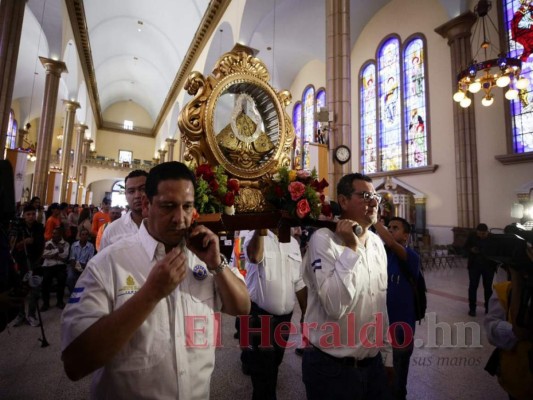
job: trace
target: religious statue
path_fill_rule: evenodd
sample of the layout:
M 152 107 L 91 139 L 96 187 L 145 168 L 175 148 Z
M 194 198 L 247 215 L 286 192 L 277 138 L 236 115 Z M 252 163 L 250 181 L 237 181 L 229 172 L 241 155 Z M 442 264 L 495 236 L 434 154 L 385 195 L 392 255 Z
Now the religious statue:
M 236 100 L 230 123 L 224 127 L 216 137 L 217 143 L 227 157 L 235 166 L 246 169 L 256 167 L 262 159 L 270 154 L 275 146 L 266 133 L 261 130 L 262 120 L 260 115 L 256 108 L 255 103 L 251 96 L 244 93 L 240 93 Z

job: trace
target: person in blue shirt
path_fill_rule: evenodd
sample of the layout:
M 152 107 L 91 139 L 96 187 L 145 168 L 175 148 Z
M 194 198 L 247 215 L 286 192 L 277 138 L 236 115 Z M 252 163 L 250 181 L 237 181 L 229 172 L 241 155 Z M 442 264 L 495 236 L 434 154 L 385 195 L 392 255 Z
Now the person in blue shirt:
M 389 318 L 389 329 L 393 350 L 393 363 L 395 375 L 393 390 L 395 399 L 405 399 L 407 394 L 407 382 L 410 360 L 413 351 L 416 317 L 415 308 L 414 289 L 404 271 L 408 271 L 416 283 L 420 273 L 419 266 L 419 255 L 412 249 L 407 246 L 412 226 L 402 217 L 391 217 L 387 228 L 381 221 L 375 224 L 376 231 L 383 241 L 387 252 L 387 268 L 388 276 L 387 299 L 387 310 Z
M 95 248 L 93 244 L 88 241 L 90 233 L 87 229 L 82 228 L 80 232 L 80 240 L 73 243 L 70 253 L 68 270 L 67 271 L 67 279 L 66 284 L 70 292 L 73 293 L 74 288 L 78 279 L 88 262 L 95 254 Z

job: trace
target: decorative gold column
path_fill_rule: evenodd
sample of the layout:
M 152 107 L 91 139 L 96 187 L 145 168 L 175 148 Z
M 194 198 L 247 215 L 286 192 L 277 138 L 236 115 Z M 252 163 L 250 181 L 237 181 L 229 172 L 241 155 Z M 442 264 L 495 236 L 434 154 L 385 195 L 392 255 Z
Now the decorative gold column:
M 88 129 L 88 126 L 83 124 L 75 124 L 74 128 L 76 140 L 74 147 L 75 150 L 74 155 L 74 173 L 70 175 L 74 180 L 78 182 L 78 186 L 79 188 L 80 179 L 81 163 L 83 155 L 83 151 L 84 137 L 86 129 Z
M 168 138 L 164 141 L 166 141 L 168 148 L 168 157 L 167 161 L 174 161 L 174 146 L 177 142 L 177 140 L 176 139 Z
M 39 57 L 42 64 L 46 71 L 45 90 L 42 109 L 41 120 L 39 128 L 37 143 L 37 158 L 35 167 L 34 180 L 32 191 L 32 196 L 36 196 L 40 197 L 43 204 L 46 198 L 47 179 L 54 126 L 59 84 L 61 73 L 68 72 L 65 62 Z
M 167 150 L 161 149 L 159 151 L 158 149 L 159 156 L 160 154 L 159 161 L 161 163 L 165 162 L 165 155 L 166 157 Z
M 4 159 L 5 148 L 7 136 L 7 131 L 12 100 L 20 43 L 26 0 L 2 0 L 0 3 L 0 159 Z
M 78 102 L 67 100 L 62 100 L 65 108 L 65 119 L 63 129 L 63 139 L 61 156 L 62 176 L 62 181 L 60 193 L 60 201 L 70 202 L 66 197 L 67 193 L 67 186 L 69 179 L 69 173 L 71 162 L 71 148 L 75 117 L 76 110 L 80 108 L 80 104 Z
M 25 129 L 21 128 L 19 128 L 18 131 L 17 139 L 17 143 L 16 144 L 17 148 L 23 148 L 24 146 L 24 141 L 27 134 L 28 136 L 29 131 Z
M 336 185 L 339 180 L 346 172 L 351 171 L 354 158 L 343 166 L 334 160 L 333 154 L 336 147 L 342 144 L 351 148 L 351 89 L 350 66 L 350 0 L 326 0 L 326 82 L 328 109 L 334 113 L 334 122 L 330 125 L 329 144 L 329 159 L 333 164 L 333 168 L 329 168 L 329 182 L 332 187 L 330 193 L 334 198 L 336 191 Z
M 467 108 L 462 108 L 457 102 L 453 103 L 455 150 L 457 206 L 458 212 L 458 227 L 473 228 L 479 223 L 479 199 L 475 113 L 474 104 Z M 472 61 L 472 54 L 470 41 L 471 29 L 477 18 L 473 12 L 467 12 L 436 28 L 435 32 L 448 39 L 448 45 L 450 46 L 452 67 L 452 93 L 456 91 L 458 73 Z

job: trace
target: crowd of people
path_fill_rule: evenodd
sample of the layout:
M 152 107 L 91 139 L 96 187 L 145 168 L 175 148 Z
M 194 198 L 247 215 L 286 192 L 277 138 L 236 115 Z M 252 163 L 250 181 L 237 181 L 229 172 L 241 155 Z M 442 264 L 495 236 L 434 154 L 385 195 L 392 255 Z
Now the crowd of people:
M 302 376 L 308 399 L 405 399 L 416 319 L 413 282 L 420 278 L 420 257 L 408 244 L 412 226 L 404 218 L 394 217 L 384 223 L 378 218 L 381 199 L 368 176 L 357 173 L 346 174 L 337 184 L 338 220 L 334 228 L 319 228 L 303 244 L 297 234 L 287 243 L 280 242 L 277 230 L 259 229 L 241 233 L 230 262 L 221 252 L 219 236 L 204 226 L 195 223 L 195 175 L 180 162 L 168 162 L 155 166 L 149 173 L 134 170 L 124 179 L 128 209 L 124 212 L 103 198 L 101 208 L 53 203 L 44 212 L 37 197 L 20 209 L 22 220 L 14 230 L 11 253 L 19 271 L 29 272 L 30 287 L 27 301 L 20 303 L 14 325 L 40 325 L 35 310 L 47 311 L 55 284 L 56 306 L 62 309 L 62 358 L 67 376 L 74 381 L 92 373 L 92 398 L 164 398 L 207 399 L 215 358 L 219 312 L 235 315 L 243 369 L 251 378 L 254 399 L 276 399 L 277 375 L 289 341 L 292 314 L 297 301 L 302 311 L 301 329 L 302 341 L 297 351 L 302 357 Z M 485 245 L 486 225 L 479 224 L 476 236 L 469 239 L 470 315 L 475 315 L 475 294 L 483 269 L 481 255 Z M 508 336 L 502 348 L 513 347 L 519 340 L 531 341 L 527 328 L 515 332 L 506 325 Z M 485 312 L 496 306 L 489 299 L 492 291 L 485 289 Z M 494 324 L 507 313 L 488 314 Z M 489 326 L 491 340 L 498 341 L 495 327 Z M 65 287 L 70 295 L 65 306 Z

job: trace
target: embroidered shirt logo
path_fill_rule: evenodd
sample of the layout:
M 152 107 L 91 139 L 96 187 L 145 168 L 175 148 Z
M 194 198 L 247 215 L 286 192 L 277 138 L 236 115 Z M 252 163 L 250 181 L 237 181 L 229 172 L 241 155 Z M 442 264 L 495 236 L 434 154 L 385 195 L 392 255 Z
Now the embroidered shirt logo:
M 126 279 L 126 285 L 119 289 L 117 297 L 119 297 L 123 295 L 129 295 L 134 294 L 139 290 L 139 286 L 136 283 L 134 279 L 130 274 Z
M 193 269 L 193 275 L 195 279 L 200 280 L 200 281 L 205 279 L 207 276 L 208 272 L 206 267 L 202 265 L 195 265 Z

